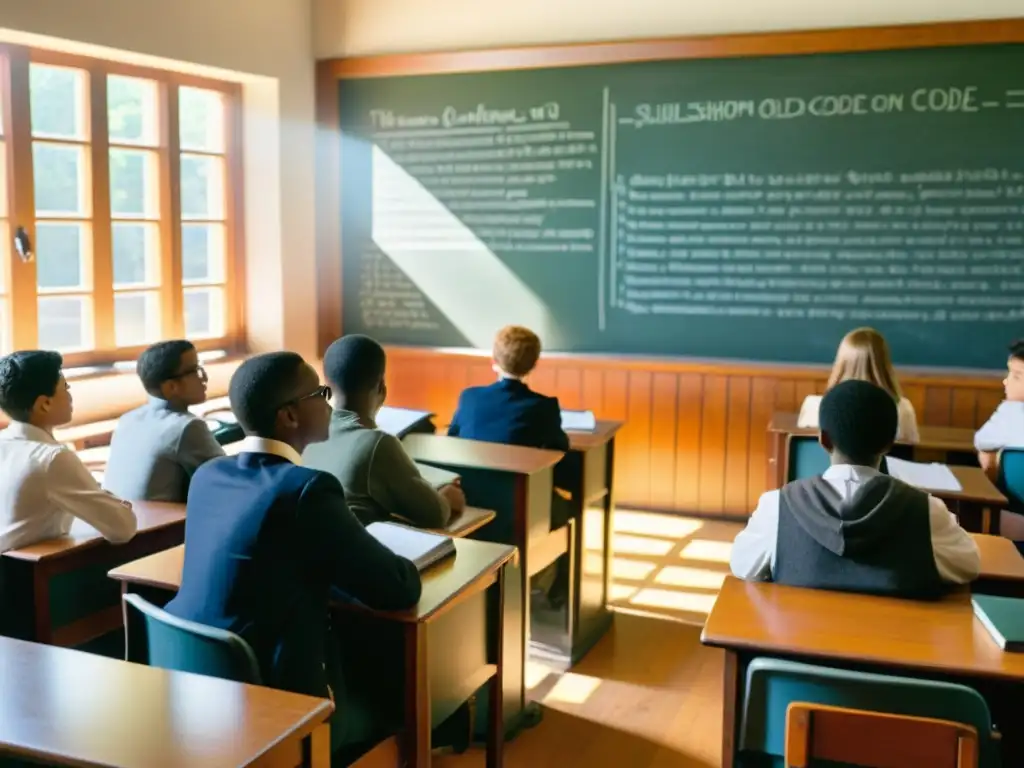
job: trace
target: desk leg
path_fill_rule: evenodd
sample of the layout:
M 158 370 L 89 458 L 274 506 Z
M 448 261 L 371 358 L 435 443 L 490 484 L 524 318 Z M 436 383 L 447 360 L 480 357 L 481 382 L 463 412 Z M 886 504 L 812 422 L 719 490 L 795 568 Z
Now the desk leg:
M 737 748 L 736 741 L 738 723 L 737 718 L 740 690 L 740 665 L 737 653 L 731 650 L 725 650 L 724 659 L 723 682 L 723 714 L 722 737 L 722 755 L 721 764 L 723 768 L 734 768 Z
M 504 691 L 501 683 L 504 678 L 504 590 L 507 567 L 502 567 L 492 588 L 495 597 L 489 602 L 491 608 L 489 621 L 488 642 L 488 660 L 495 664 L 496 671 L 489 687 L 489 704 L 486 750 L 486 768 L 502 768 L 505 730 L 503 713 Z
M 303 740 L 303 765 L 309 768 L 331 768 L 331 751 L 329 725 L 325 723 L 318 727 Z
M 404 624 L 405 677 L 404 721 L 405 729 L 403 737 L 405 744 L 405 757 L 409 768 L 426 768 L 430 765 L 431 747 L 431 706 L 429 685 L 426 624 L 419 622 Z
M 50 574 L 36 562 L 32 568 L 34 617 L 34 641 L 45 644 L 51 644 L 53 639 L 53 630 L 50 609 Z

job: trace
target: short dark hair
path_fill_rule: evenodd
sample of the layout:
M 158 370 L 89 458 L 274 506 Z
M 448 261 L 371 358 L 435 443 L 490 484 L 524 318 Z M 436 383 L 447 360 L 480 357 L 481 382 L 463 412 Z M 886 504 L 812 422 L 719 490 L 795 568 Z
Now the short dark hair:
M 1016 339 L 1009 347 L 1009 357 L 1024 361 L 1024 339 Z
M 144 387 L 149 394 L 159 396 L 161 387 L 163 383 L 175 377 L 180 366 L 182 357 L 187 353 L 195 350 L 194 344 L 186 340 L 170 340 L 156 343 L 148 347 L 139 357 L 136 366 L 137 373 Z
M 832 387 L 824 396 L 820 404 L 819 421 L 821 431 L 828 434 L 834 448 L 839 451 L 847 458 L 857 463 L 869 464 L 877 460 L 894 442 L 898 428 L 898 408 L 890 393 L 878 386 L 861 380 L 846 380 Z
M 386 364 L 386 354 L 382 346 L 369 336 L 354 334 L 341 337 L 333 342 L 326 351 L 323 362 L 324 374 L 330 383 L 346 394 L 353 394 L 365 392 L 375 388 L 385 374 Z
M 0 408 L 16 421 L 27 422 L 38 398 L 42 396 L 50 397 L 55 396 L 62 370 L 63 358 L 58 352 L 33 350 L 16 352 L 0 359 Z
M 272 437 L 277 413 L 294 393 L 298 383 L 299 373 L 305 361 L 300 354 L 283 351 L 256 355 L 243 362 L 232 376 L 229 386 L 229 400 L 234 414 L 246 433 L 264 437 Z

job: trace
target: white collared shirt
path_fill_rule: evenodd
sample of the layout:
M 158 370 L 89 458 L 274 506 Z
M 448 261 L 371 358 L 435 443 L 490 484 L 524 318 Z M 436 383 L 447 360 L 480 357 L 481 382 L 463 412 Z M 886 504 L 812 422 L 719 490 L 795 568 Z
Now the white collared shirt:
M 75 453 L 59 443 L 46 431 L 29 424 L 14 422 L 0 433 L 0 553 L 69 533 L 74 518 L 79 518 L 93 527 L 108 540 L 115 543 L 122 543 L 131 539 L 137 530 L 137 519 L 131 508 L 116 497 L 103 490 Z
M 1014 401 L 1003 401 L 989 419 L 977 432 L 975 436 L 975 447 L 978 451 L 987 452 L 994 452 L 1006 449 L 1017 449 L 1024 448 L 1024 402 Z
M 273 455 L 287 460 L 296 465 L 301 465 L 302 457 L 294 448 L 286 443 L 272 439 L 255 436 L 249 436 L 242 439 L 238 453 L 260 453 Z
M 774 568 L 778 531 L 780 490 L 774 490 L 763 494 L 745 529 L 734 539 L 730 560 L 731 571 L 737 577 L 750 580 L 770 580 Z M 960 527 L 955 517 L 940 499 L 929 495 L 929 513 L 932 548 L 938 573 L 943 581 L 959 584 L 966 583 L 976 578 L 980 571 L 980 555 L 976 544 L 969 534 Z M 834 465 L 821 475 L 846 501 L 852 498 L 859 487 L 881 473 L 869 467 L 848 465 Z
M 896 439 L 901 442 L 916 443 L 920 440 L 915 410 L 913 404 L 905 397 L 898 402 L 898 427 Z M 799 412 L 797 424 L 798 428 L 819 429 L 819 414 L 822 396 L 816 395 L 811 395 L 806 397 Z

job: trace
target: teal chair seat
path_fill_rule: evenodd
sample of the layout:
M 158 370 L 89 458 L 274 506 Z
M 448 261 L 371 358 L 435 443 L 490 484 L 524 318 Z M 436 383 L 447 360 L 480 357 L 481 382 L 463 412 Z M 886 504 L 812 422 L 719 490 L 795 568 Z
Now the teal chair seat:
M 129 594 L 122 596 L 126 607 L 126 660 L 166 669 L 188 672 L 253 684 L 261 684 L 261 677 L 256 657 L 247 642 L 234 633 L 178 618 L 148 602 L 138 595 Z
M 830 456 L 820 444 L 817 437 L 802 436 L 792 435 L 789 444 L 788 482 L 819 476 L 825 472 L 830 466 Z
M 830 668 L 771 658 L 756 658 L 748 665 L 745 679 L 746 683 L 740 712 L 739 765 L 745 767 L 784 766 L 786 713 L 791 702 L 808 702 L 857 709 L 947 720 L 966 724 L 977 729 L 979 740 L 979 768 L 997 768 L 1000 764 L 999 744 L 992 737 L 991 716 L 986 702 L 978 692 L 964 685 Z
M 1006 494 L 1010 503 L 1011 511 L 1024 515 L 1024 450 L 1016 449 L 1005 449 L 1000 453 L 999 462 L 999 486 Z

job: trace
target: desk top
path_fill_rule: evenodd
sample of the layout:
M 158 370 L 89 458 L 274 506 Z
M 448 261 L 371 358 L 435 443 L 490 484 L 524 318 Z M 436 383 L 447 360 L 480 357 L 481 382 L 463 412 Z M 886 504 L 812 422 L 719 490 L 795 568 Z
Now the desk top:
M 972 534 L 972 537 L 978 546 L 981 558 L 981 572 L 979 578 L 984 579 L 1024 582 L 1024 559 L 1013 542 L 1005 537 L 981 534 Z
M 561 452 L 478 441 L 439 435 L 413 434 L 404 437 L 403 444 L 412 459 L 424 462 L 509 472 L 519 474 L 533 474 L 552 467 L 565 455 Z
M 423 588 L 420 600 L 416 607 L 407 611 L 378 613 L 383 616 L 407 623 L 427 621 L 445 606 L 476 591 L 474 587 L 488 576 L 494 573 L 515 556 L 516 548 L 512 546 L 464 539 L 455 539 L 456 555 L 426 570 L 422 575 Z M 180 587 L 184 555 L 184 544 L 117 567 L 109 572 L 109 577 L 122 582 L 172 591 L 177 591 Z
M 965 466 L 949 465 L 949 468 L 961 485 L 961 491 L 930 491 L 931 494 L 945 500 L 956 500 L 988 505 L 993 507 L 1002 508 L 1008 506 L 1008 501 L 1004 494 L 999 490 L 981 468 Z
M 35 562 L 63 556 L 99 545 L 105 541 L 97 530 L 77 519 L 68 535 L 5 552 L 3 556 L 19 560 Z M 185 505 L 159 502 L 133 502 L 133 509 L 138 519 L 138 527 L 136 536 L 182 522 L 185 518 Z
M 928 449 L 974 453 L 974 440 L 975 430 L 967 428 L 951 427 L 940 427 L 920 425 L 919 430 L 920 439 L 915 445 Z M 819 429 L 809 428 L 802 428 L 797 426 L 798 414 L 778 412 L 773 415 L 768 428 L 769 432 L 784 433 L 805 436 L 815 436 L 819 434 Z
M 725 581 L 702 634 L 702 643 L 731 649 L 850 663 L 878 664 L 889 667 L 966 676 L 1024 680 L 1024 654 L 1003 652 L 973 614 L 969 593 L 962 589 L 934 603 L 789 587 L 767 583 L 745 582 L 729 575 Z
M 583 451 L 603 445 L 610 441 L 625 423 L 621 421 L 609 420 L 597 420 L 594 431 L 566 431 L 570 441 L 570 449 L 576 451 Z
M 116 766 L 120 768 L 169 768 L 174 765 L 195 768 L 249 765 L 287 737 L 302 738 L 328 719 L 334 708 L 330 701 L 267 688 L 135 664 L 53 646 L 0 638 L 0 679 L 4 679 L 4 694 L 0 703 L 0 743 L 7 753 L 70 766 Z

